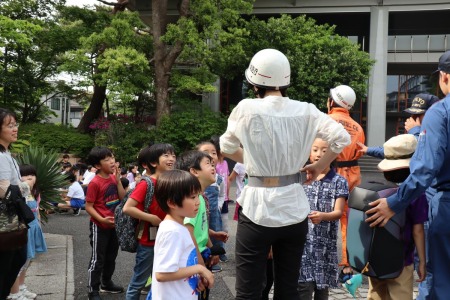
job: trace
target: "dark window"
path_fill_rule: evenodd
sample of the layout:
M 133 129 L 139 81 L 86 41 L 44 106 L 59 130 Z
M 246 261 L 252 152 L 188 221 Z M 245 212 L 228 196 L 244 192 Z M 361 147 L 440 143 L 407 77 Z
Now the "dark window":
M 58 110 L 59 112 L 60 108 L 60 98 L 55 98 L 51 99 L 51 109 L 54 110 Z

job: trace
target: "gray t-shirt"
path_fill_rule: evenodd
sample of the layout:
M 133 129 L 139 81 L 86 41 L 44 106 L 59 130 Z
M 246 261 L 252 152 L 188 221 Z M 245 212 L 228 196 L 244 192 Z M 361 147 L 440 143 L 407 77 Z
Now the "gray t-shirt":
M 0 152 L 0 180 L 2 181 L 7 180 L 10 184 L 14 185 L 18 185 L 20 182 L 20 174 L 19 167 L 17 163 L 13 157 L 12 159 L 11 153 L 8 151 L 4 152 Z

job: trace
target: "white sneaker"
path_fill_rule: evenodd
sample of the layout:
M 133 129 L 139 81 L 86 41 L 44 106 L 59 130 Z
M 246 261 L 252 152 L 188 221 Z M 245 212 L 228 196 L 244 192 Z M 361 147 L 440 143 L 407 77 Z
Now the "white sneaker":
M 7 300 L 27 300 L 29 299 L 24 296 L 23 296 L 21 292 L 19 291 L 18 293 L 14 294 L 9 294 L 9 297 L 8 295 Z
M 28 290 L 27 289 L 26 285 L 22 285 L 19 287 L 20 291 L 19 293 L 21 293 L 26 299 L 30 299 L 31 300 L 36 298 L 37 296 L 37 294 L 35 293 L 33 293 Z

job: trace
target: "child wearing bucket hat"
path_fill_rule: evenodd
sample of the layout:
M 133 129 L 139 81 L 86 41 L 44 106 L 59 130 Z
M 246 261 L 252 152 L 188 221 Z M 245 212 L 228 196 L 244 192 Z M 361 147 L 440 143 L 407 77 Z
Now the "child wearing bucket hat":
M 405 223 L 403 230 L 404 260 L 404 267 L 402 273 L 397 278 L 391 279 L 380 279 L 369 276 L 369 289 L 367 299 L 377 300 L 378 299 L 413 299 L 413 293 L 414 267 L 413 265 L 414 249 L 416 249 L 419 257 L 419 265 L 417 271 L 419 277 L 418 281 L 423 281 L 426 275 L 425 260 L 425 253 L 424 230 L 423 223 L 427 220 L 428 210 L 428 204 L 423 193 L 419 198 L 413 200 L 406 210 Z M 393 137 L 383 144 L 385 159 L 379 163 L 378 167 L 383 173 L 386 180 L 398 184 L 404 181 L 410 174 L 409 163 L 415 151 L 418 142 L 414 135 L 408 134 L 403 134 Z

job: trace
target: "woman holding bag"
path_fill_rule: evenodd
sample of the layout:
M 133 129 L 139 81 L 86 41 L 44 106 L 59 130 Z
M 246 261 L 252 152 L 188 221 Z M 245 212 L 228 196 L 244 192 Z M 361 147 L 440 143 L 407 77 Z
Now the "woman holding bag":
M 0 132 L 0 239 L 6 239 L 1 243 L 7 247 L 0 249 L 0 300 L 5 300 L 9 294 L 11 286 L 13 285 L 21 268 L 25 263 L 27 256 L 26 238 L 24 243 L 15 247 L 8 248 L 8 245 L 12 245 L 16 241 L 17 236 L 9 234 L 12 227 L 18 227 L 17 223 L 17 218 L 9 218 L 7 212 L 11 213 L 4 200 L 7 190 L 10 185 L 19 185 L 20 179 L 19 167 L 9 151 L 11 144 L 17 140 L 18 132 L 18 124 L 16 120 L 16 115 L 12 112 L 4 108 L 0 108 L 0 123 L 1 127 Z M 16 240 L 8 240 L 10 237 Z M 25 225 L 21 225 L 22 230 Z

